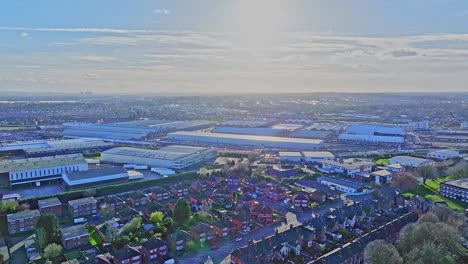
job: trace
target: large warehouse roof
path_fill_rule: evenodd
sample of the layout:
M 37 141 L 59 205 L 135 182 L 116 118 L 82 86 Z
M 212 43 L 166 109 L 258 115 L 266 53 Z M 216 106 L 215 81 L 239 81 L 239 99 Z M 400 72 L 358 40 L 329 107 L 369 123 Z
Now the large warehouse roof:
M 351 125 L 347 128 L 345 133 L 350 134 L 372 135 L 380 134 L 381 135 L 396 135 L 405 136 L 406 132 L 405 128 L 397 126 L 384 125 L 372 124 L 353 124 L 355 125 Z
M 311 139 L 293 138 L 280 137 L 264 136 L 248 135 L 226 134 L 218 133 L 196 132 L 180 131 L 178 132 L 171 133 L 168 135 L 182 135 L 202 137 L 216 137 L 220 138 L 239 139 L 243 139 L 257 141 L 283 142 L 299 143 L 314 144 L 321 144 L 322 140 Z
M 252 135 L 253 135 L 276 136 L 288 133 L 286 129 L 262 128 L 240 127 L 219 127 L 212 130 L 213 133 L 229 133 L 233 134 Z
M 342 140 L 352 140 L 361 141 L 374 142 L 395 143 L 404 143 L 404 138 L 400 136 L 382 136 L 366 135 L 358 134 L 360 135 L 352 134 L 348 134 L 344 133 L 339 135 L 338 138 Z
M 208 148 L 187 146 L 173 145 L 174 146 L 169 146 L 156 150 L 145 149 L 125 147 L 114 148 L 103 152 L 104 153 L 119 155 L 131 156 L 143 158 L 149 158 L 165 160 L 169 160 L 171 161 L 179 159 L 183 157 L 207 150 Z
M 0 173 L 6 173 L 16 171 L 22 171 L 41 168 L 57 167 L 61 166 L 77 164 L 86 164 L 84 157 L 80 154 L 72 154 L 68 155 L 61 155 L 36 158 L 21 159 L 0 161 Z
M 85 171 L 74 172 L 66 173 L 66 176 L 69 181 L 83 180 L 96 178 L 104 176 L 119 174 L 127 174 L 127 171 L 122 167 L 107 167 L 109 168 L 96 169 Z

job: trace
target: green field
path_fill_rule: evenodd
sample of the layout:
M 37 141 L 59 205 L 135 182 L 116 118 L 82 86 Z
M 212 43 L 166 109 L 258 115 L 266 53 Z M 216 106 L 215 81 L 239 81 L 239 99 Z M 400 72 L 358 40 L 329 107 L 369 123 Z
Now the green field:
M 449 207 L 454 210 L 459 211 L 463 211 L 468 208 L 468 203 L 460 201 L 447 198 L 439 194 L 440 187 L 440 183 L 451 180 L 455 179 L 455 176 L 451 175 L 446 177 L 428 181 L 424 184 L 419 186 L 414 189 L 404 192 L 403 195 L 408 198 L 412 198 L 414 195 L 418 195 L 424 197 L 437 203 L 445 203 Z
M 381 166 L 385 165 L 389 165 L 390 164 L 389 159 L 379 159 L 375 160 L 375 162 L 376 164 Z
M 103 242 L 101 237 L 98 232 L 95 231 L 97 230 L 88 227 L 87 229 L 89 234 L 89 241 L 92 246 L 101 245 Z

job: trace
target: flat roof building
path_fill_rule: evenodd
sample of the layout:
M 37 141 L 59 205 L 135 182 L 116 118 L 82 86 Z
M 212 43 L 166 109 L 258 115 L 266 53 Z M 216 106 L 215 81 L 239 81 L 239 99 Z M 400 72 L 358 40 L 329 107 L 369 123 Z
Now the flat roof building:
M 63 174 L 63 180 L 65 184 L 68 189 L 79 189 L 88 188 L 92 186 L 97 186 L 105 184 L 113 184 L 127 182 L 129 179 L 129 174 L 124 168 L 120 167 L 107 167 L 109 168 L 96 169 L 85 171 L 72 172 Z
M 194 165 L 200 162 L 209 160 L 215 158 L 217 154 L 216 150 L 212 148 L 197 147 L 174 145 L 173 146 L 169 146 L 156 150 L 133 148 L 125 147 L 115 148 L 102 152 L 101 155 L 102 161 L 123 164 L 137 164 L 155 167 L 161 167 L 175 169 L 180 169 Z
M 343 141 L 358 141 L 374 143 L 402 144 L 403 144 L 405 140 L 406 132 L 405 128 L 397 126 L 384 125 L 372 124 L 355 124 L 349 126 L 344 133 L 340 134 L 337 138 Z
M 317 178 L 317 181 L 321 184 L 326 185 L 335 189 L 336 190 L 341 191 L 347 193 L 359 193 L 364 191 L 364 186 L 358 183 L 354 182 L 347 181 L 329 177 L 322 176 Z
M 403 166 L 415 168 L 418 168 L 422 166 L 431 165 L 433 164 L 433 161 L 426 159 L 408 156 L 396 156 L 389 159 L 390 164 L 399 164 Z
M 42 214 L 49 213 L 56 214 L 54 215 L 61 216 L 62 214 L 62 204 L 58 198 L 54 197 L 46 199 L 43 199 L 38 201 L 38 206 L 39 210 Z
M 10 183 L 10 186 L 27 183 L 35 183 L 39 186 L 41 181 L 59 179 L 61 179 L 63 173 L 78 171 L 84 171 L 88 170 L 88 165 L 84 158 L 81 154 L 71 154 L 67 155 L 62 155 L 34 158 L 21 159 L 0 161 L 0 174 L 8 174 Z
M 297 163 L 302 161 L 302 154 L 299 152 L 279 152 L 279 158 L 281 162 L 292 162 Z
M 323 147 L 322 146 L 323 140 L 294 138 L 281 137 L 263 136 L 248 135 L 226 134 L 216 133 L 198 132 L 194 132 L 178 131 L 180 132 L 169 133 L 167 138 L 172 141 L 200 144 L 205 144 L 223 146 L 230 146 L 247 147 L 262 148 L 262 147 L 274 149 L 295 150 L 317 150 Z
M 323 151 L 303 151 L 302 154 L 305 162 L 311 163 L 312 162 L 317 162 L 323 160 L 334 160 L 335 158 L 335 157 L 331 152 Z
M 468 178 L 465 178 L 461 179 L 449 181 L 444 182 L 440 184 L 440 194 L 448 198 L 460 200 L 464 202 L 468 202 Z
M 445 160 L 454 158 L 458 158 L 460 154 L 459 151 L 452 150 L 448 149 L 443 149 L 445 150 L 439 150 L 431 152 L 430 151 L 427 155 L 427 158 L 429 158 L 441 160 Z

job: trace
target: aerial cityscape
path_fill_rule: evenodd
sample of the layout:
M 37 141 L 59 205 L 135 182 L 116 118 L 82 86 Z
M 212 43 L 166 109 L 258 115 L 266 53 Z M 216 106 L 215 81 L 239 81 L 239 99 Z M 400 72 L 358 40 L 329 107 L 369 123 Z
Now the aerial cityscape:
M 269 264 L 282 263 L 299 264 L 457 264 L 468 263 L 468 54 L 468 22 L 468 4 L 450 0 L 404 1 L 285 0 L 193 1 L 56 1 L 49 0 L 36 2 L 8 1 L 0 4 L 0 209 L 0 264 Z M 437 18 L 448 18 L 437 24 Z

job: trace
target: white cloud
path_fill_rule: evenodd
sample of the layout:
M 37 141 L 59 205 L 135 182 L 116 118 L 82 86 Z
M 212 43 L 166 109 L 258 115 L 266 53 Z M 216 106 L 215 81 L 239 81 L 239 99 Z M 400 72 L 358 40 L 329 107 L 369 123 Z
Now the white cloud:
M 21 35 L 19 36 L 24 37 L 28 37 L 29 35 L 29 33 L 23 32 L 19 34 Z
M 117 59 L 113 57 L 99 56 L 93 56 L 82 55 L 78 56 L 72 56 L 72 58 L 76 60 L 80 60 L 94 62 L 112 62 L 117 60 Z

